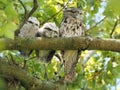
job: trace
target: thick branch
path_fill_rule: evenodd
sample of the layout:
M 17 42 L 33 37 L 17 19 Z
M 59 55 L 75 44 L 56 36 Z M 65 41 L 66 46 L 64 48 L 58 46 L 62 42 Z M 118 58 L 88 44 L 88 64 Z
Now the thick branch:
M 90 38 L 93 40 L 88 39 L 88 37 L 71 37 L 67 38 L 36 38 L 32 39 L 18 38 L 14 40 L 8 39 L 0 39 L 0 50 L 20 50 L 25 49 L 23 50 L 32 49 L 37 49 L 46 50 L 50 49 L 57 50 L 72 50 L 83 49 L 87 48 L 87 50 L 106 50 L 119 52 L 120 50 L 120 40 L 112 39 L 102 39 L 92 38 L 94 39 Z
M 22 85 L 27 89 L 25 90 L 64 90 L 64 85 L 62 89 L 61 87 L 62 85 L 46 81 L 47 82 L 39 80 L 32 76 L 28 73 L 26 73 L 28 72 L 15 65 L 11 65 L 5 62 L 5 60 L 0 60 L 0 75 L 4 77 L 5 79 L 7 75 L 8 77 L 7 78 L 9 79 L 11 77 L 16 79 L 20 81 Z

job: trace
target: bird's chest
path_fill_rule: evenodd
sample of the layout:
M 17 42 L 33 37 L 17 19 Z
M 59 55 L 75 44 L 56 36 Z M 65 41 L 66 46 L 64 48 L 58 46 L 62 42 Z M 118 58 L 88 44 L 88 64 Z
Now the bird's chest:
M 66 21 L 63 21 L 61 24 L 62 37 L 70 37 L 79 36 L 83 36 L 84 35 L 84 31 L 83 27 L 82 22 L 72 19 L 66 19 Z
M 33 25 L 26 26 L 26 29 L 24 31 L 24 32 L 26 35 L 24 36 L 29 37 L 35 37 L 35 33 L 37 32 L 38 28 L 37 27 Z

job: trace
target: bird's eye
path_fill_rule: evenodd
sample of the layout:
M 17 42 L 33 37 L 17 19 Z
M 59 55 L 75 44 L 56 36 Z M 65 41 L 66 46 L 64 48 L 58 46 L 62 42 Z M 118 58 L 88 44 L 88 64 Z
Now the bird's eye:
M 76 12 L 72 11 L 70 12 L 74 13 Z
M 68 12 L 74 13 L 74 11 L 72 10 L 68 10 Z
M 37 26 L 38 26 L 38 24 L 34 24 Z
M 52 31 L 52 28 L 51 30 L 48 26 L 48 28 L 46 27 L 45 29 L 49 31 Z
M 82 15 L 82 13 L 79 14 Z
M 31 21 L 27 21 L 32 24 L 34 23 Z
M 59 33 L 56 31 L 54 31 L 54 33 Z

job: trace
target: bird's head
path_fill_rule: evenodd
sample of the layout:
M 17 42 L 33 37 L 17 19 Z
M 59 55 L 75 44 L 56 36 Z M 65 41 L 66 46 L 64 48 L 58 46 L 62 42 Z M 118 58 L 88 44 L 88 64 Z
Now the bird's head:
M 63 13 L 63 17 L 66 18 L 66 17 L 69 18 L 74 18 L 79 20 L 83 20 L 83 11 L 77 8 L 69 7 L 71 8 L 68 8 L 64 9 Z
M 29 23 L 39 27 L 40 23 L 36 17 L 29 17 L 27 23 Z

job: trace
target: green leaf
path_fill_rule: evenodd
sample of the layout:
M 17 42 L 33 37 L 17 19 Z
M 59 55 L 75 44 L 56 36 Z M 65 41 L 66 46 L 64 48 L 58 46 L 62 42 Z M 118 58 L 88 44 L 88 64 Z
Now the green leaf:
M 15 31 L 17 27 L 15 23 L 11 22 L 13 23 L 9 22 L 6 24 L 6 25 L 1 28 L 0 33 L 1 31 L 0 36 L 1 36 L 9 38 L 14 39 L 14 31 Z

